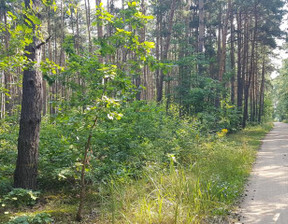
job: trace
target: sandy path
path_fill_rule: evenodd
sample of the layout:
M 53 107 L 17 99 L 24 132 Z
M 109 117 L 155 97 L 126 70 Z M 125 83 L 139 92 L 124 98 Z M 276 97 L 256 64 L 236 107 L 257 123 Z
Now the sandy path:
M 288 224 L 288 124 L 280 123 L 274 123 L 274 128 L 264 139 L 255 164 L 245 192 L 245 197 L 240 209 L 241 220 L 237 223 L 252 224 L 268 224 L 272 223 L 283 224 Z

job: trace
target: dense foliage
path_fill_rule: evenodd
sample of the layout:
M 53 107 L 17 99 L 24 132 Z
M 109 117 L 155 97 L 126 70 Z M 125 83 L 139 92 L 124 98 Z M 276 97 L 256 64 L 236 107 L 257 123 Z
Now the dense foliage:
M 274 83 L 274 91 L 273 98 L 274 96 L 275 105 L 274 118 L 279 121 L 287 121 L 288 117 L 288 102 L 287 81 L 287 60 L 285 60 L 279 76 L 273 81 Z
M 259 141 L 269 128 L 251 128 L 245 132 L 227 137 L 227 129 L 218 129 L 217 133 L 209 134 L 207 127 L 214 125 L 209 120 L 193 118 L 179 119 L 177 110 L 167 116 L 165 108 L 141 102 L 136 102 L 132 104 L 122 106 L 118 111 L 124 114 L 121 120 L 102 120 L 94 131 L 88 158 L 88 165 L 86 171 L 86 181 L 89 185 L 87 195 L 89 207 L 85 209 L 85 214 L 95 211 L 97 215 L 89 215 L 84 217 L 87 222 L 109 223 L 113 218 L 125 223 L 125 217 L 132 222 L 143 222 L 148 217 L 153 222 L 174 220 L 175 216 L 175 208 L 179 208 L 178 220 L 199 220 L 225 217 L 232 208 L 235 201 L 240 195 L 254 157 Z M 40 146 L 39 171 L 39 186 L 41 192 L 40 198 L 37 202 L 45 209 L 41 212 L 51 213 L 57 221 L 70 220 L 72 222 L 77 204 L 75 197 L 79 192 L 78 184 L 81 174 L 81 165 L 83 154 L 83 143 L 87 137 L 86 132 L 77 129 L 73 126 L 74 122 L 79 124 L 79 120 L 74 120 L 78 112 L 72 112 L 68 115 L 63 115 L 53 118 L 45 118 L 42 123 Z M 1 174 L 1 198 L 6 201 L 6 206 L 1 209 L 2 212 L 10 211 L 20 217 L 22 213 L 15 213 L 34 202 L 37 195 L 30 197 L 32 192 L 12 190 L 11 184 L 16 156 L 16 143 L 17 130 L 11 126 L 3 126 L 1 134 Z M 0 217 L 4 220 L 8 220 L 9 214 Z M 18 210 L 10 203 L 18 204 Z M 30 217 L 35 215 L 31 207 Z M 11 138 L 6 138 L 6 133 L 10 134 Z M 12 200 L 16 196 L 17 200 Z

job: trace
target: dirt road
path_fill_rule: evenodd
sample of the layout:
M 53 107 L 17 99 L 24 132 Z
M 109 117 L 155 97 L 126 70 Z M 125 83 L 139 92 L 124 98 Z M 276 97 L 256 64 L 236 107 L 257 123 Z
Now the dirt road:
M 245 192 L 245 197 L 240 209 L 241 219 L 238 223 L 251 224 L 268 224 L 272 223 L 279 224 L 288 224 L 288 124 L 280 123 L 274 123 L 274 128 L 264 139 L 255 164 Z

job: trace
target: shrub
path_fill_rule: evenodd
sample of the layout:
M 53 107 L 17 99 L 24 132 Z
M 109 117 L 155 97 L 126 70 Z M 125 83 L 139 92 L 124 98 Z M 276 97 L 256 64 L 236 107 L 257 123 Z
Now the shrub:
M 35 204 L 40 192 L 33 192 L 32 190 L 28 190 L 20 188 L 15 188 L 3 197 L 3 202 L 5 205 L 17 207 L 22 206 L 31 206 Z
M 32 216 L 17 216 L 12 218 L 7 224 L 49 224 L 53 222 L 53 220 L 49 214 L 45 213 L 40 213 L 36 215 L 31 217 Z

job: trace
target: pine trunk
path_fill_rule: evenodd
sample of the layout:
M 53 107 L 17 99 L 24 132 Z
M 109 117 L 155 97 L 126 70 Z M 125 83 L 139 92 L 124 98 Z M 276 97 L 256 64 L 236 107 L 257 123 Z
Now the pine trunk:
M 204 49 L 204 41 L 205 29 L 204 12 L 205 14 L 204 7 L 204 0 L 199 0 L 199 26 L 198 43 L 198 51 L 199 53 L 203 53 Z
M 243 100 L 243 86 L 242 67 L 242 36 L 241 32 L 242 28 L 242 16 L 241 11 L 239 11 L 237 17 L 237 39 L 238 43 L 237 62 L 237 105 L 238 109 L 241 113 L 242 110 Z
M 171 4 L 170 14 L 168 20 L 168 32 L 166 40 L 164 47 L 163 58 L 164 61 L 168 59 L 168 53 L 170 44 L 171 36 L 172 36 L 173 20 L 176 8 L 176 2 L 180 0 L 173 0 Z M 157 89 L 157 102 L 161 102 L 163 97 L 163 91 L 164 79 L 164 75 L 163 71 L 160 71 L 160 76 L 158 80 Z M 161 30 L 162 32 L 162 29 Z
M 14 187 L 29 189 L 36 189 L 37 170 L 38 160 L 38 149 L 41 118 L 42 102 L 42 75 L 39 68 L 41 57 L 41 48 L 35 37 L 33 43 L 25 48 L 26 53 L 25 55 L 31 62 L 35 62 L 35 65 L 25 69 L 23 75 L 23 91 L 20 124 L 20 128 L 18 142 L 18 153 L 15 173 L 14 174 Z M 33 3 L 33 8 L 39 7 L 41 2 L 35 0 Z M 30 0 L 25 0 L 25 7 L 30 8 Z M 36 37 L 36 31 L 35 26 L 33 23 L 34 34 Z

